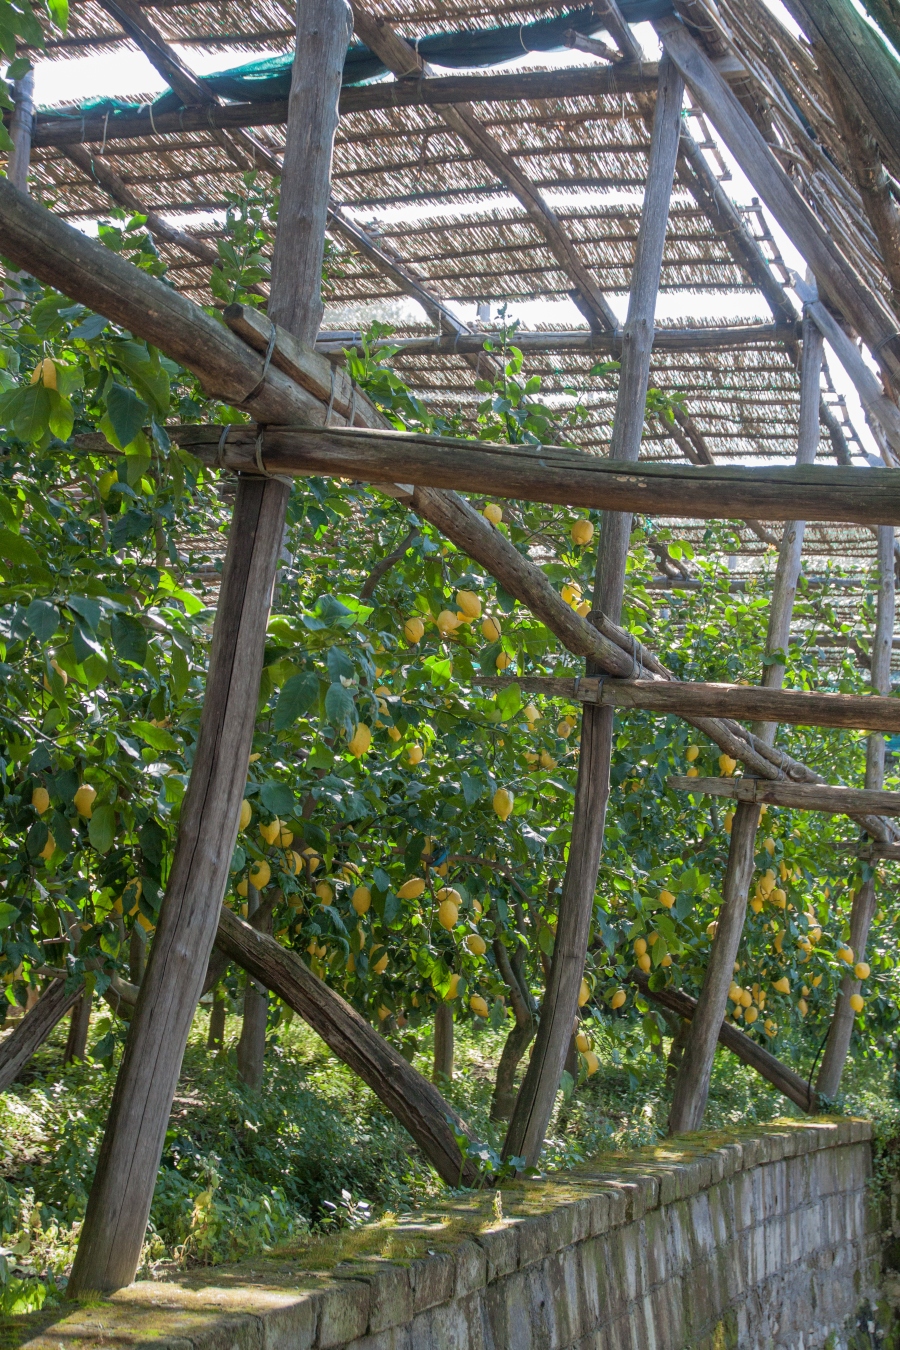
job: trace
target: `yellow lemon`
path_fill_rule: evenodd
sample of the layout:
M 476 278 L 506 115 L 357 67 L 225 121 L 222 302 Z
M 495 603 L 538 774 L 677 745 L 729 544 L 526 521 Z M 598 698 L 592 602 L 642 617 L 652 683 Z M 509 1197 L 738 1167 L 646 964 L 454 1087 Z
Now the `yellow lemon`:
M 32 386 L 40 383 L 47 388 L 57 389 L 57 372 L 55 362 L 47 356 L 37 364 L 32 374 L 31 381 Z
M 647 973 L 650 971 L 652 964 L 650 954 L 645 952 L 645 953 L 637 958 L 637 965 L 643 972 Z
M 467 618 L 472 619 L 480 618 L 482 610 L 482 603 L 480 597 L 473 591 L 462 589 L 456 592 L 455 599 L 459 609 Z
M 421 762 L 424 757 L 424 751 L 422 745 L 415 743 L 408 747 L 407 753 L 407 757 L 409 764 L 414 766 Z
M 594 527 L 591 521 L 587 519 L 582 518 L 574 521 L 571 527 L 570 533 L 573 543 L 579 546 L 586 546 L 591 542 L 594 532 Z
M 732 776 L 737 765 L 737 761 L 729 755 L 723 753 L 718 760 L 721 776 Z
M 744 1016 L 744 1020 L 748 1023 L 752 1023 L 756 1021 L 759 1015 L 758 1008 L 751 1006 L 746 1009 Z
M 850 996 L 849 1003 L 854 1012 L 858 1013 L 862 1011 L 865 1005 L 865 1001 L 860 994 L 857 993 Z
M 763 899 L 757 895 L 750 900 L 750 908 L 754 913 L 759 914 L 763 907 Z
M 501 626 L 497 619 L 491 616 L 484 618 L 481 627 L 482 634 L 487 641 L 492 642 L 497 641 L 501 635 Z
M 854 963 L 854 954 L 851 948 L 845 945 L 838 949 L 837 954 L 838 959 L 843 961 L 849 965 Z
M 726 815 L 724 821 L 724 828 L 726 833 L 730 835 L 732 830 L 734 815 L 734 811 L 729 811 Z
M 586 617 L 591 611 L 591 605 L 589 601 L 585 600 L 576 607 L 576 613 L 582 617 Z
M 565 583 L 561 589 L 561 595 L 565 602 L 571 606 L 573 606 L 581 601 L 581 588 L 576 582 Z
M 118 476 L 116 471 L 108 471 L 100 476 L 98 483 L 98 488 L 101 500 L 105 501 L 108 499 L 110 491 Z
M 764 840 L 764 847 L 766 851 L 770 856 L 774 856 L 775 846 L 775 841 L 773 837 L 769 836 Z
M 239 829 L 242 831 L 246 829 L 250 823 L 252 818 L 252 808 L 250 802 L 244 798 L 241 804 L 239 820 Z
M 611 1008 L 615 1010 L 619 1008 L 625 1004 L 627 997 L 625 990 L 620 988 L 614 994 L 610 1002 Z
M 388 735 L 392 741 L 398 742 L 401 738 L 401 732 L 396 726 L 392 725 L 388 727 Z
M 488 1005 L 485 999 L 478 995 L 473 995 L 469 1001 L 470 1008 L 478 1017 L 486 1018 L 489 1012 Z
M 787 977 L 785 975 L 773 983 L 773 988 L 777 991 L 784 994 L 788 994 L 791 988 L 790 983 Z
M 359 886 L 354 890 L 351 902 L 353 908 L 358 915 L 363 915 L 367 913 L 371 905 L 371 893 L 369 888 L 364 886 Z
M 805 999 L 801 997 L 798 1001 L 798 1010 L 804 1018 L 808 1012 L 808 1005 Z
M 675 895 L 670 891 L 665 889 L 660 892 L 659 899 L 660 902 L 664 907 L 669 908 L 673 907 L 675 903 Z
M 92 804 L 97 795 L 95 790 L 90 784 L 82 784 L 78 789 L 74 795 L 74 804 L 77 811 L 82 817 L 90 819 L 92 812 Z
M 523 716 L 531 725 L 541 720 L 541 715 L 539 711 L 533 703 L 529 703 L 523 711 Z
M 689 763 L 693 763 L 699 757 L 700 751 L 699 747 L 695 745 L 691 745 L 687 747 L 686 754 L 686 758 Z
M 278 838 L 278 845 L 284 850 L 289 849 L 294 837 L 292 831 L 282 825 Z
M 647 950 L 648 944 L 645 938 L 639 936 L 634 943 L 634 952 L 636 956 L 642 956 Z
M 438 908 L 438 921 L 445 930 L 450 931 L 457 925 L 459 910 L 457 905 L 452 900 L 448 899 L 441 902 Z
M 690 766 L 687 771 L 686 776 L 690 778 L 695 778 L 699 776 L 699 771 L 695 766 Z
M 33 791 L 32 798 L 32 805 L 39 815 L 46 812 L 50 805 L 50 797 L 46 788 L 39 786 Z
M 540 753 L 540 765 L 546 770 L 551 770 L 557 766 L 557 761 L 545 750 Z
M 494 794 L 492 800 L 492 807 L 495 813 L 501 820 L 505 822 L 511 814 L 514 808 L 514 795 L 506 788 L 499 788 Z
M 578 1032 L 575 1038 L 578 1051 L 585 1054 L 591 1047 L 591 1043 L 587 1035 L 583 1032 Z
M 273 821 L 266 824 L 261 824 L 259 828 L 261 836 L 267 844 L 274 844 L 280 835 L 282 827 L 279 819 L 275 818 Z
M 449 1002 L 453 1000 L 457 997 L 460 978 L 459 974 L 453 973 L 450 978 L 450 981 L 448 989 L 444 996 L 444 1000 Z
M 42 859 L 47 860 L 51 857 L 55 850 L 56 846 L 52 833 L 48 833 L 48 837 L 44 846 L 41 850 L 39 855 Z
M 706 932 L 708 938 L 713 939 L 716 937 L 717 929 L 717 921 L 713 921 L 707 925 Z
M 777 1034 L 778 1026 L 774 1020 L 770 1019 L 766 1019 L 764 1023 L 764 1029 L 767 1036 L 773 1037 Z
M 596 1073 L 599 1067 L 599 1060 L 596 1054 L 592 1051 L 587 1051 L 584 1056 L 586 1070 L 589 1077 Z
M 407 880 L 400 886 L 397 893 L 400 898 L 406 900 L 419 898 L 426 890 L 426 881 L 418 876 Z
M 246 899 L 248 892 L 248 883 L 246 878 L 244 878 L 236 884 L 236 890 L 238 894 Z
M 380 975 L 386 970 L 389 959 L 388 955 L 386 951 L 372 967 L 374 973 Z
M 460 893 L 456 888 L 450 887 L 442 887 L 435 893 L 439 901 L 449 900 L 459 908 L 462 904 L 462 897 Z
M 739 1001 L 742 1007 L 749 1008 L 752 1002 L 752 995 L 749 990 L 741 990 Z
M 359 723 L 353 735 L 348 742 L 348 750 L 353 756 L 358 758 L 366 754 L 370 747 L 372 739 L 371 729 L 365 723 Z
M 566 720 L 561 720 L 556 727 L 557 734 L 560 738 L 567 739 L 573 729 L 570 723 Z
M 502 651 L 497 654 L 495 661 L 495 668 L 502 671 L 508 667 L 511 662 L 511 657 L 504 651 Z
M 660 965 L 663 967 L 668 967 L 672 965 L 672 958 L 671 954 L 667 952 L 660 960 Z
M 454 631 L 459 627 L 460 622 L 456 614 L 449 610 L 445 609 L 440 612 L 436 621 L 439 632 L 445 636 Z
M 257 890 L 262 890 L 267 886 L 271 877 L 271 869 L 268 862 L 264 859 L 260 859 L 254 863 L 251 867 L 249 875 L 249 880 Z
M 471 954 L 479 957 L 485 953 L 487 945 L 484 939 L 478 933 L 471 933 L 465 937 L 465 944 Z
M 771 890 L 771 901 L 779 908 L 784 909 L 786 906 L 786 893 L 782 888 L 776 887 Z
M 404 633 L 407 639 L 410 643 L 415 644 L 419 642 L 423 636 L 425 631 L 425 625 L 421 618 L 415 616 L 408 619 L 404 626 Z
M 590 987 L 588 981 L 584 978 L 583 978 L 580 985 L 578 1000 L 578 1006 L 583 1008 L 590 998 Z
M 861 961 L 856 964 L 854 968 L 854 974 L 857 979 L 862 981 L 868 978 L 870 974 L 870 967 L 868 963 Z
M 320 880 L 315 887 L 315 892 L 319 900 L 322 905 L 331 905 L 334 898 L 334 890 L 330 883 L 324 880 Z
M 494 525 L 499 525 L 503 518 L 503 510 L 497 503 L 488 503 L 484 508 L 483 513 L 484 517 Z

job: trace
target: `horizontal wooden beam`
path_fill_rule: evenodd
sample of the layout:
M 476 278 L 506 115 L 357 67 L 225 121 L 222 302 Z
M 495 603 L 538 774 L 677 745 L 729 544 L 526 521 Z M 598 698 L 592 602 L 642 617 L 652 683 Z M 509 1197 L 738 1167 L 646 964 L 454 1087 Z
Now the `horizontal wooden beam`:
M 853 848 L 853 853 L 863 861 L 892 860 L 900 861 L 900 843 L 874 843 Z
M 483 75 L 412 78 L 344 88 L 340 97 L 340 115 L 414 106 L 447 106 L 461 103 L 587 97 L 656 91 L 658 70 L 654 63 L 642 66 L 619 64 L 614 67 L 590 67 Z M 97 142 L 108 145 L 118 139 L 202 131 L 212 128 L 231 129 L 284 124 L 287 119 L 287 97 L 265 101 L 184 108 L 152 114 L 146 105 L 141 111 L 67 116 L 37 116 L 31 143 L 41 147 Z
M 805 1112 L 810 1113 L 816 1111 L 816 1096 L 808 1082 L 735 1026 L 723 1021 L 718 1034 L 718 1041 L 751 1067 Z M 696 1009 L 697 1000 L 680 990 L 673 988 L 651 990 L 648 977 L 643 971 L 633 970 L 628 978 L 641 990 L 644 997 L 688 1020 L 692 1019 Z
M 656 329 L 653 338 L 653 349 L 671 351 L 729 350 L 799 340 L 800 323 L 786 324 L 753 324 L 706 327 Z M 507 342 L 527 353 L 582 351 L 586 353 L 619 357 L 621 353 L 621 333 L 599 332 L 584 329 L 549 332 L 515 332 Z M 403 355 L 431 354 L 460 355 L 481 353 L 487 340 L 493 342 L 495 355 L 501 351 L 502 343 L 498 335 L 490 332 L 472 332 L 459 336 L 443 333 L 425 337 L 393 338 L 370 344 L 370 351 L 384 347 L 399 348 Z M 358 331 L 338 332 L 322 331 L 317 338 L 316 350 L 328 356 L 338 356 L 346 349 L 362 350 L 363 334 Z
M 867 695 L 822 694 L 796 690 L 722 683 L 646 680 L 620 681 L 587 676 L 578 678 L 558 677 L 487 678 L 479 683 L 489 687 L 499 687 L 515 683 L 526 692 L 628 709 L 643 709 L 664 714 L 734 718 L 762 722 L 774 721 L 798 725 L 837 727 L 871 731 L 900 732 L 900 699 Z
M 388 481 L 482 493 L 508 498 L 583 507 L 705 519 L 759 517 L 772 521 L 801 519 L 866 524 L 900 524 L 900 470 L 822 466 L 750 467 L 620 463 L 565 448 L 507 445 L 401 432 L 362 429 L 267 426 L 262 438 L 263 463 L 268 472 L 289 475 L 324 474 L 375 483 Z M 236 425 L 219 455 L 220 427 L 188 426 L 177 430 L 180 443 L 200 458 L 237 472 L 258 472 L 256 428 Z
M 736 800 L 832 814 L 858 814 L 871 812 L 891 816 L 900 815 L 900 793 L 825 785 L 796 783 L 785 780 L 767 780 L 747 778 L 717 778 L 673 776 L 666 780 L 671 790 L 728 798 Z

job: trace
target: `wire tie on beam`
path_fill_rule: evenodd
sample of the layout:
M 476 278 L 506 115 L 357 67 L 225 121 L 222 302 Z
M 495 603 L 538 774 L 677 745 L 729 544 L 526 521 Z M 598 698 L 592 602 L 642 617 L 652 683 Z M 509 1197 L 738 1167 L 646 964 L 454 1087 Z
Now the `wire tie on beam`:
M 255 442 L 255 453 L 254 458 L 256 467 L 260 475 L 268 479 L 280 482 L 292 486 L 292 478 L 285 476 L 271 473 L 265 467 L 262 456 L 264 436 L 268 425 L 264 423 L 257 423 L 257 432 Z
M 877 356 L 881 349 L 889 343 L 900 337 L 900 331 L 895 330 L 887 335 L 874 345 L 871 349 L 873 357 Z
M 274 322 L 270 320 L 271 331 L 265 355 L 262 373 L 257 383 L 249 393 L 242 399 L 243 404 L 249 403 L 258 396 L 265 384 L 277 336 L 277 328 Z
M 220 470 L 224 470 L 226 466 L 223 460 L 223 456 L 227 439 L 232 423 L 226 423 L 223 428 L 220 436 L 214 461 L 214 467 Z

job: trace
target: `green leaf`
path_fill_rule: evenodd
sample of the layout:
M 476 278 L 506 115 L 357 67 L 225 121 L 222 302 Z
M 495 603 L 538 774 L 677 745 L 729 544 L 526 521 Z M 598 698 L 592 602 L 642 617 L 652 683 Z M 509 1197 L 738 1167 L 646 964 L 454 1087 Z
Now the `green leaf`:
M 346 727 L 351 734 L 357 725 L 358 719 L 355 702 L 349 690 L 339 683 L 335 682 L 330 685 L 325 697 L 325 710 L 326 716 L 331 724 L 336 727 Z
M 292 814 L 295 804 L 294 793 L 286 784 L 274 781 L 267 781 L 260 786 L 258 795 L 264 806 L 271 814 L 280 818 L 286 818 Z
M 68 597 L 67 604 L 69 608 L 83 620 L 92 633 L 96 632 L 100 621 L 101 611 L 99 602 L 93 599 L 76 595 Z
M 275 731 L 281 731 L 291 726 L 300 717 L 306 714 L 318 699 L 319 679 L 314 672 L 301 672 L 290 677 L 285 683 L 281 690 L 274 713 L 273 723 Z
M 107 412 L 117 439 L 118 448 L 124 449 L 132 443 L 148 418 L 149 406 L 130 389 L 114 381 L 109 388 L 106 396 Z
M 5 73 L 5 78 L 9 81 L 19 80 L 32 69 L 31 63 L 26 57 L 20 56 L 10 63 Z
M 107 853 L 111 847 L 115 837 L 116 819 L 114 808 L 110 805 L 106 804 L 94 808 L 88 826 L 88 833 L 91 844 L 101 854 Z
M 522 694 L 518 683 L 514 682 L 500 689 L 496 697 L 497 706 L 504 720 L 507 720 L 515 715 L 522 706 Z
M 8 927 L 20 917 L 20 912 L 16 907 L 5 902 L 0 902 L 0 929 L 4 929 Z
M 50 407 L 50 392 L 42 383 L 14 389 L 0 399 L 0 425 L 4 425 L 19 439 L 27 443 L 41 442 L 49 429 Z
M 0 558 L 10 563 L 27 567 L 43 569 L 40 557 L 32 545 L 25 537 L 6 528 L 0 528 Z
M 59 614 L 57 608 L 48 601 L 35 598 L 25 611 L 25 620 L 32 632 L 41 644 L 46 644 L 52 639 L 59 625 Z
M 176 699 L 180 700 L 186 694 L 190 681 L 190 669 L 187 657 L 178 644 L 173 644 L 171 655 L 172 686 Z
M 47 0 L 47 6 L 52 20 L 63 33 L 67 31 L 69 12 L 68 0 Z
M 137 720 L 132 723 L 133 731 L 150 746 L 160 751 L 179 752 L 181 748 L 175 738 L 164 728 L 155 726 L 150 722 L 143 720 Z
M 111 637 L 117 657 L 143 667 L 147 650 L 147 635 L 145 630 L 135 617 L 122 613 L 116 613 L 111 622 Z

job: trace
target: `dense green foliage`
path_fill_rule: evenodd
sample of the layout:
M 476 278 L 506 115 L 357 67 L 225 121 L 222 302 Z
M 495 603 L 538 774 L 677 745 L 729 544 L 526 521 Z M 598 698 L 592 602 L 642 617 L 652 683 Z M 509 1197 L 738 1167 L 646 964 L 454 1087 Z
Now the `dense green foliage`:
M 487 574 L 399 503 L 364 487 L 315 478 L 295 484 L 268 637 L 242 824 L 226 903 L 241 907 L 250 881 L 275 890 L 274 931 L 413 1057 L 428 1051 L 437 1001 L 452 1000 L 458 1026 L 491 1053 L 510 1026 L 509 997 L 493 944 L 522 953 L 528 985 L 540 1002 L 567 855 L 578 750 L 578 706 L 522 695 L 516 675 L 578 673 L 578 663 Z M 140 341 L 55 294 L 32 286 L 1 332 L 0 471 L 0 963 L 7 1003 L 22 1005 L 51 969 L 103 994 L 113 973 L 136 972 L 135 946 L 153 939 L 192 759 L 230 499 L 228 487 L 171 442 L 165 423 L 236 418 L 204 399 L 194 380 Z M 702 979 L 725 866 L 729 819 L 712 801 L 667 793 L 665 777 L 688 767 L 717 774 L 720 754 L 677 719 L 634 713 L 618 719 L 611 803 L 589 955 L 584 1030 L 592 1044 L 566 1088 L 567 1129 L 547 1142 L 548 1166 L 612 1139 L 630 1140 L 663 1128 L 665 1095 L 659 1056 L 671 1028 L 627 983 L 636 950 L 657 986 L 670 982 L 696 993 Z M 174 1114 L 155 1205 L 149 1258 L 220 1259 L 282 1240 L 309 1224 L 359 1219 L 358 1201 L 405 1206 L 433 1184 L 398 1132 L 333 1066 L 316 1078 L 308 1048 L 300 1078 L 283 1008 L 272 1003 L 266 1096 L 254 1101 L 196 1047 L 185 1066 L 184 1107 Z M 852 893 L 861 875 L 846 820 L 772 810 L 759 833 L 757 888 L 735 976 L 752 1004 L 731 1014 L 805 1072 L 810 1071 L 833 1007 Z M 729 589 L 735 531 L 712 523 L 696 551 L 668 528 L 635 518 L 623 621 L 684 679 L 759 679 L 772 557 L 744 593 Z M 124 1024 L 105 1012 L 92 1037 L 90 1062 L 6 1101 L 34 1119 L 34 1144 L 3 1164 L 12 1186 L 2 1222 L 16 1236 L 39 1198 L 54 1225 L 57 1265 L 80 1215 Z M 585 416 L 577 388 L 562 411 L 539 404 L 536 381 L 524 382 L 512 328 L 494 343 L 504 366 L 469 428 L 422 407 L 372 344 L 351 371 L 399 425 L 539 442 L 563 436 Z M 504 503 L 495 526 L 540 567 L 571 605 L 587 609 L 599 516 L 525 503 Z M 897 1026 L 895 896 L 884 885 L 853 1056 L 886 1085 L 885 1043 Z M 861 692 L 867 681 L 846 648 L 818 645 L 841 628 L 825 585 L 798 597 L 803 640 L 787 654 L 790 685 Z M 268 206 L 251 192 L 235 204 L 216 294 L 243 297 L 261 276 Z M 860 782 L 866 753 L 857 733 L 787 729 L 778 743 L 835 781 Z M 714 1111 L 784 1108 L 732 1066 L 719 1067 Z M 153 273 L 163 270 L 139 219 L 112 222 L 100 237 Z M 661 551 L 691 570 L 695 589 L 649 590 Z M 463 1102 L 489 1140 L 483 1075 Z M 615 380 L 614 362 L 594 369 L 585 383 Z M 670 416 L 672 400 L 653 390 L 652 414 Z M 225 978 L 232 1009 L 239 1009 L 240 976 Z M 499 670 L 510 678 L 499 692 L 478 683 Z M 639 1116 L 615 1126 L 613 1099 Z M 862 591 L 858 635 L 873 619 Z

